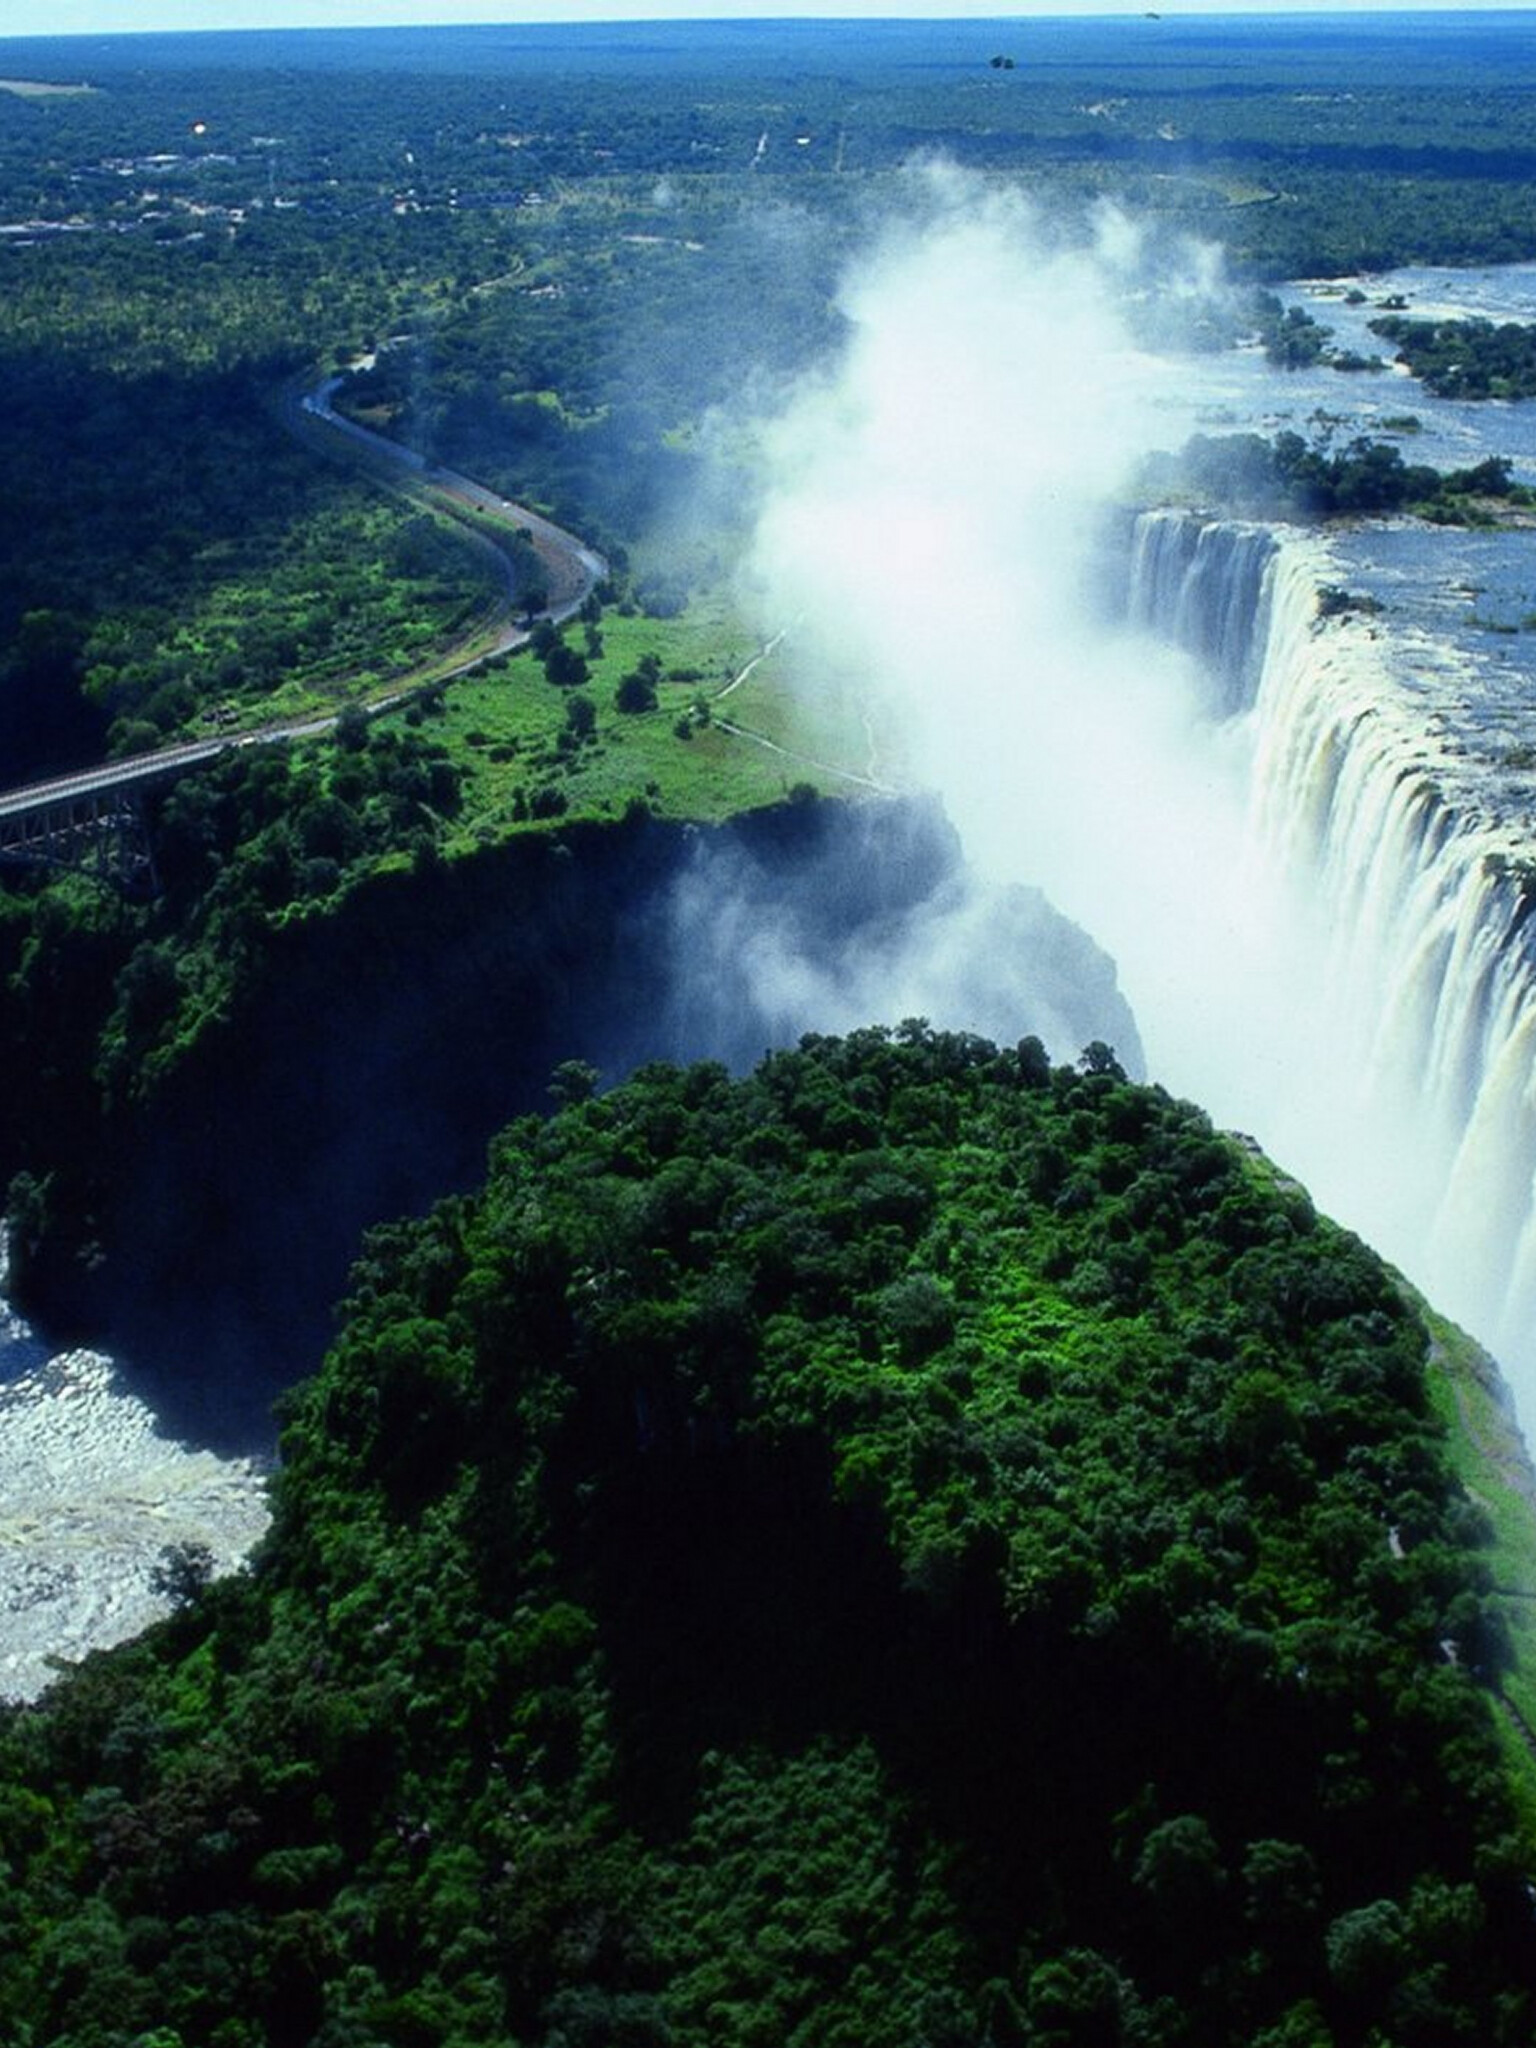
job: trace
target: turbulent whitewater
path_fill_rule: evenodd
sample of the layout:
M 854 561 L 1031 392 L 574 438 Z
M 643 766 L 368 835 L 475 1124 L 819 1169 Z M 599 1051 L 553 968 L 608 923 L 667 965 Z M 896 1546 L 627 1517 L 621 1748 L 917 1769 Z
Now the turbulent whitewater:
M 268 1513 L 263 1472 L 252 1459 L 227 1459 L 173 1442 L 163 1434 L 149 1408 L 124 1385 L 113 1363 L 96 1352 L 74 1351 L 52 1356 L 0 1299 L 0 1693 L 0 1700 L 36 1698 L 63 1664 L 137 1633 L 169 1608 L 153 1579 L 163 1550 L 186 1544 L 205 1545 L 217 1572 L 235 1568 L 267 1526 Z
M 1323 1081 L 1264 1107 L 1265 1141 L 1333 1207 L 1396 1259 L 1435 1301 L 1489 1343 L 1508 1366 L 1528 1422 L 1536 1403 L 1536 901 L 1536 878 L 1517 806 L 1497 799 L 1486 765 L 1469 757 L 1463 735 L 1476 679 L 1441 653 L 1444 700 L 1437 713 L 1422 690 L 1429 652 L 1358 600 L 1320 608 L 1319 591 L 1338 592 L 1341 561 L 1325 539 L 1158 512 L 1140 516 L 1129 539 L 1128 618 L 1197 657 L 1207 717 L 1233 721 L 1248 761 L 1248 858 L 1254 871 L 1285 883 L 1293 922 L 1273 943 L 1290 947 L 1293 1032 Z

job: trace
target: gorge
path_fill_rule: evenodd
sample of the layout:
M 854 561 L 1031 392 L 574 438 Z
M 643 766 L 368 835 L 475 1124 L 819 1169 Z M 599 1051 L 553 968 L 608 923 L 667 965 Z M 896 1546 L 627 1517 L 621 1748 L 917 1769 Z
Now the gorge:
M 1109 958 L 1032 890 L 988 882 L 967 868 L 956 832 L 931 802 L 798 803 L 709 832 L 651 822 L 527 841 L 447 874 L 383 877 L 333 926 L 288 934 L 254 1010 L 209 1042 L 149 1115 L 122 1128 L 97 1177 L 107 1202 L 94 1219 L 107 1254 L 84 1275 L 72 1252 L 39 1275 L 45 1299 L 135 1361 L 130 1380 L 171 1432 L 239 1456 L 265 1441 L 267 1405 L 318 1351 L 361 1231 L 475 1179 L 488 1137 L 511 1115 L 547 1104 L 550 1071 L 575 1060 L 613 1079 L 650 1059 L 714 1058 L 742 1072 L 771 1044 L 913 1014 L 1008 1041 L 1036 1031 L 1060 1060 L 1097 1037 L 1137 1072 L 1147 1059 Z M 1319 536 L 1161 509 L 1120 519 L 1097 560 L 1098 606 L 1126 633 L 1185 656 L 1164 682 L 1190 692 L 1201 730 L 1246 777 L 1239 898 L 1255 906 L 1248 953 L 1232 951 L 1226 1017 L 1249 1015 L 1231 1059 L 1210 1057 L 1190 1092 L 1247 1133 L 1494 1350 L 1528 1413 L 1536 1282 L 1533 1272 L 1531 1048 L 1536 1018 L 1519 840 L 1457 804 L 1457 758 L 1392 702 L 1393 642 L 1373 610 L 1318 603 L 1344 567 Z M 1138 1008 L 1152 1045 L 1176 1032 L 1154 991 Z M 1179 991 L 1207 1017 L 1212 991 L 1186 982 Z
M 29 1696 L 48 1680 L 47 1651 L 73 1656 L 142 1625 L 156 1609 L 149 1582 L 167 1540 L 207 1541 L 224 1564 L 261 1526 L 252 1462 L 273 1448 L 272 1402 L 322 1355 L 363 1234 L 479 1181 L 489 1140 L 514 1115 L 551 1107 L 551 1073 L 565 1065 L 613 1081 L 651 1060 L 716 1059 L 740 1071 L 805 1031 L 850 1028 L 883 1009 L 1070 1049 L 1103 1038 L 1138 1065 L 1136 1029 L 1104 953 L 1027 887 L 987 888 L 966 871 L 953 830 L 933 803 L 912 799 L 853 805 L 798 801 L 711 830 L 651 820 L 528 837 L 449 869 L 388 875 L 356 893 L 341 915 L 282 934 L 256 996 L 140 1111 L 86 1132 L 83 1154 L 71 1161 L 74 1212 L 34 1253 L 26 1293 L 51 1341 L 108 1346 L 118 1361 L 54 1359 L 24 1326 L 0 1327 L 0 1496 L 14 1500 L 0 1630 L 15 1652 L 0 1693 Z M 86 1502 L 97 1542 L 79 1541 Z M 189 1471 L 202 1493 L 185 1509 Z
M 834 600 L 796 622 L 806 670 L 826 656 L 828 613 L 887 688 L 967 662 L 976 702 L 926 699 L 908 782 L 935 788 L 954 823 L 931 800 L 799 804 L 710 831 L 651 821 L 561 828 L 440 871 L 380 876 L 335 919 L 285 929 L 255 1004 L 210 1035 L 150 1110 L 118 1121 L 99 1156 L 75 1161 L 90 1197 L 31 1273 L 51 1330 L 122 1349 L 137 1392 L 173 1433 L 239 1456 L 270 1441 L 269 1402 L 319 1355 L 361 1231 L 476 1180 L 488 1138 L 510 1115 L 546 1104 L 550 1070 L 573 1060 L 611 1080 L 651 1058 L 716 1058 L 738 1070 L 800 1034 L 916 1015 L 1010 1043 L 1037 1032 L 1060 1061 L 1092 1040 L 1246 1134 L 1496 1351 L 1528 1412 L 1536 1227 L 1532 1220 L 1531 985 L 1519 803 L 1490 823 L 1490 792 L 1519 792 L 1514 711 L 1489 723 L 1496 692 L 1446 639 L 1403 617 L 1386 530 L 1323 535 L 1167 509 L 1101 516 L 1120 446 L 1046 545 L 1036 509 L 999 509 L 969 473 L 911 517 L 914 546 L 934 550 L 962 604 L 889 606 L 889 568 L 846 544 L 833 554 Z M 892 532 L 865 495 L 853 494 L 863 532 Z M 1479 537 L 1433 535 L 1422 543 L 1470 557 Z M 1470 694 L 1493 752 L 1468 745 Z
M 1487 17 L 1271 18 L 622 24 L 36 39 L 0 64 L 0 446 L 0 784 L 25 779 L 21 742 L 128 766 L 178 743 L 220 756 L 143 799 L 144 867 L 85 872 L 50 826 L 0 891 L 0 2040 L 68 2048 L 762 2048 L 1432 2048 L 1536 2039 L 1536 1471 L 1520 1434 L 1536 1385 L 1536 1035 L 1529 911 L 1536 869 L 1536 266 L 1531 40 Z M 558 522 L 586 563 L 566 620 L 518 506 Z M 452 470 L 474 543 L 390 484 Z M 1457 400 L 1449 323 L 1471 314 L 1485 404 Z

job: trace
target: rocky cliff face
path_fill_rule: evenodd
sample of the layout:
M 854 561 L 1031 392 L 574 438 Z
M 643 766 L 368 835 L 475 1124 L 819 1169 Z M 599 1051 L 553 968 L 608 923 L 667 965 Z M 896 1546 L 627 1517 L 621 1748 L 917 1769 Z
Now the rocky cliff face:
M 525 838 L 444 870 L 385 876 L 352 897 L 339 915 L 278 933 L 255 995 L 103 1149 L 92 1219 L 46 1249 L 31 1276 L 31 1305 L 61 1334 L 87 1332 L 130 1356 L 166 1422 L 236 1449 L 261 1441 L 272 1396 L 316 1362 L 363 1230 L 480 1181 L 488 1138 L 514 1114 L 548 1106 L 551 1070 L 567 1059 L 588 1062 L 611 1082 L 649 1058 L 717 1058 L 736 1068 L 803 1033 L 939 1010 L 944 995 L 978 1010 L 939 1021 L 1014 1038 L 1038 1031 L 1057 1060 L 1071 1060 L 1088 1038 L 1109 1038 L 1129 1067 L 1140 1062 L 1135 1030 L 1106 957 L 1032 891 L 982 897 L 967 879 L 953 830 L 931 805 L 793 804 L 712 830 L 651 822 Z

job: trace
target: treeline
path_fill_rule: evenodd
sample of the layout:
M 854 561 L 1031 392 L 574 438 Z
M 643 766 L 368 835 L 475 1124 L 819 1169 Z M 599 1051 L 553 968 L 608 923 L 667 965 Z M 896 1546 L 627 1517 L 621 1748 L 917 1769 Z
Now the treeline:
M 1386 315 L 1371 322 L 1371 330 L 1397 346 L 1398 359 L 1437 396 L 1450 399 L 1481 400 L 1516 400 L 1536 396 L 1536 327 L 1522 323 L 1469 318 L 1440 321 Z
M 719 407 L 805 367 L 840 337 L 840 262 L 913 153 L 937 148 L 1047 191 L 1063 233 L 1082 233 L 1104 197 L 1224 243 L 1238 272 L 1263 276 L 1531 254 L 1531 130 L 1518 53 L 1490 35 L 1412 52 L 1421 77 L 1384 83 L 1371 35 L 1232 47 L 1137 22 L 1070 35 L 1047 63 L 1023 48 L 1004 72 L 980 27 L 956 40 L 914 23 L 861 42 L 834 28 L 689 40 L 432 37 L 357 42 L 366 71 L 323 35 L 230 43 L 223 64 L 175 43 L 46 44 L 15 47 L 17 75 L 90 62 L 92 92 L 32 99 L 0 91 L 0 222 L 7 226 L 0 359 L 12 397 L 0 434 L 11 489 L 0 512 L 0 756 L 18 778 L 101 750 L 182 731 L 225 703 L 254 718 L 276 690 L 396 671 L 466 603 L 466 565 L 420 573 L 395 512 L 286 445 L 264 409 L 288 377 L 373 355 L 353 399 L 416 446 L 539 503 L 672 594 L 723 570 L 721 523 L 681 544 L 671 514 L 701 483 L 700 433 Z M 1320 342 L 1293 314 L 1276 313 L 1267 336 L 1280 361 L 1306 360 Z M 1350 148 L 1394 155 L 1392 176 L 1366 177 L 1333 162 L 1346 106 Z M 1519 372 L 1489 358 L 1488 389 L 1517 390 Z
M 655 568 L 660 534 L 674 563 L 690 552 L 694 507 L 707 501 L 717 530 L 715 574 L 728 558 L 732 503 L 699 451 L 708 421 L 734 412 L 745 392 L 769 405 L 776 390 L 836 346 L 845 331 L 836 285 L 855 230 L 850 201 L 802 208 L 766 224 L 744 198 L 696 180 L 658 200 L 652 187 L 579 187 L 518 218 L 514 262 L 499 279 L 419 322 L 348 380 L 337 397 L 342 407 L 439 460 L 543 506 L 613 556 L 640 550 Z
M 1493 456 L 1466 470 L 1442 472 L 1429 465 L 1408 463 L 1396 445 L 1361 435 L 1338 450 L 1284 430 L 1271 438 L 1258 434 L 1194 435 L 1178 453 L 1159 452 L 1143 464 L 1138 485 L 1151 498 L 1193 497 L 1233 516 L 1308 520 L 1408 512 L 1440 524 L 1491 524 L 1506 510 L 1536 503 L 1536 493 L 1514 481 L 1509 460 Z
M 1128 1082 L 1100 1044 L 1074 1068 L 912 1022 L 773 1055 L 744 1082 L 713 1066 L 648 1069 L 608 1095 L 577 1065 L 556 1072 L 562 1114 L 515 1125 L 495 1145 L 485 1191 L 369 1237 L 333 1355 L 288 1402 L 273 1535 L 249 1574 L 208 1588 L 196 1556 L 167 1560 L 181 1611 L 151 1638 L 88 1664 L 0 1730 L 6 1864 L 0 2022 L 17 2044 L 481 2042 L 742 2048 L 753 2042 L 1123 2044 L 1123 2048 L 1517 2047 L 1531 2038 L 1527 1835 L 1501 1760 L 1489 1696 L 1509 1655 L 1478 1510 L 1451 1479 L 1425 1395 L 1425 1333 L 1382 1265 L 1195 1110 Z
M 101 374 L 92 366 L 18 349 L 0 355 L 13 404 L 0 422 L 0 453 L 16 486 L 0 503 L 0 778 L 10 785 L 114 751 L 134 751 L 205 729 L 207 717 L 254 727 L 283 706 L 345 700 L 406 673 L 486 602 L 489 577 L 463 541 L 424 512 L 300 448 L 271 414 L 280 365 L 196 375 L 186 365 L 127 380 Z

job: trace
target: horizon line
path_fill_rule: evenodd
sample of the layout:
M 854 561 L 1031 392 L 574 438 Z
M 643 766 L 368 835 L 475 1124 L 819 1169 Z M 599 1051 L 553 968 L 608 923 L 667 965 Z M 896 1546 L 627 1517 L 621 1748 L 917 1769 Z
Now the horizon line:
M 452 33 L 466 29 L 570 29 L 659 26 L 744 28 L 802 23 L 812 25 L 970 27 L 994 25 L 1015 30 L 1049 24 L 1143 21 L 1172 23 L 1333 17 L 1351 23 L 1388 21 L 1397 16 L 1435 16 L 1460 24 L 1491 16 L 1536 14 L 1532 0 L 1478 0 L 1474 6 L 1445 0 L 1371 0 L 1351 7 L 1340 0 L 1189 0 L 1174 5 L 1045 7 L 1031 10 L 886 4 L 861 8 L 856 4 L 830 12 L 807 0 L 764 0 L 747 15 L 715 10 L 694 0 L 674 0 L 674 6 L 615 3 L 579 17 L 538 4 L 528 13 L 512 12 L 503 0 L 498 9 L 445 19 L 412 17 L 365 21 L 305 18 L 260 21 L 119 23 L 97 27 L 39 26 L 0 32 L 0 45 L 33 41 L 101 41 L 156 36 L 226 36 L 272 34 Z M 304 0 L 296 0 L 294 15 L 306 15 Z

